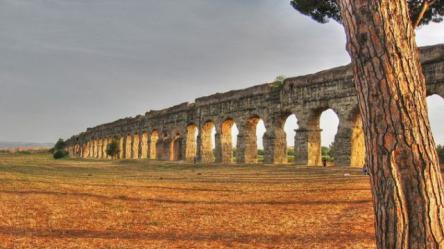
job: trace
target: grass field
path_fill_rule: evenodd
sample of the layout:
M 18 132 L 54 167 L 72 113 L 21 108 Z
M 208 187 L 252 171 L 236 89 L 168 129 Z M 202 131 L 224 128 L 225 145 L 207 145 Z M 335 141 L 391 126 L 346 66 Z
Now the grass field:
M 304 168 L 292 166 L 266 166 L 262 165 L 232 166 L 211 165 L 199 166 L 176 163 L 162 163 L 151 161 L 120 161 L 66 160 L 54 161 L 47 155 L 14 155 L 2 154 L 0 160 L 0 248 L 361 248 L 375 248 L 372 205 L 368 177 L 360 175 L 359 169 L 326 168 Z

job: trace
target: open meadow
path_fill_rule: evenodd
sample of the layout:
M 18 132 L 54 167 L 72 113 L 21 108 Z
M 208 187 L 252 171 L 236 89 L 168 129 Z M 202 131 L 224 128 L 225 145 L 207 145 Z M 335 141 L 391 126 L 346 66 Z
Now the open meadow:
M 29 155 L 3 154 L 0 159 L 0 248 L 361 248 L 375 248 L 372 203 L 368 177 L 362 175 L 359 169 L 256 165 L 234 166 L 213 165 L 201 166 L 187 164 L 159 162 L 146 160 L 133 161 L 63 160 L 56 161 L 46 154 Z

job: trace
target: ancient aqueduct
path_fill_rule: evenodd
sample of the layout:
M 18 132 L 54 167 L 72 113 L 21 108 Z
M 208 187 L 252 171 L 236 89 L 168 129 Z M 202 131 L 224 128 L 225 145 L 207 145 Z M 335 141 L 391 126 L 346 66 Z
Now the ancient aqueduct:
M 363 166 L 365 156 L 364 139 L 351 68 L 347 65 L 309 75 L 286 79 L 282 85 L 264 84 L 245 89 L 216 94 L 196 99 L 194 103 L 185 103 L 159 111 L 150 111 L 145 114 L 100 125 L 67 139 L 69 153 L 72 157 L 109 159 L 105 152 L 107 144 L 114 139 L 119 139 L 120 151 L 119 159 L 144 159 L 197 161 L 203 163 L 233 163 L 233 150 L 231 128 L 235 122 L 239 130 L 236 148 L 236 163 L 257 163 L 256 125 L 261 118 L 264 122 L 266 131 L 263 137 L 264 153 L 264 163 L 273 164 L 282 164 L 287 162 L 287 148 L 286 135 L 283 128 L 286 118 L 292 114 L 296 115 L 298 122 L 295 138 L 295 164 L 312 166 L 321 165 L 321 132 L 319 124 L 320 114 L 325 110 L 332 108 L 339 117 L 339 124 L 333 147 L 335 164 L 341 166 Z M 421 48 L 421 60 L 426 78 L 428 95 L 437 94 L 444 98 L 444 44 Z M 216 130 L 214 152 L 211 131 L 214 126 Z

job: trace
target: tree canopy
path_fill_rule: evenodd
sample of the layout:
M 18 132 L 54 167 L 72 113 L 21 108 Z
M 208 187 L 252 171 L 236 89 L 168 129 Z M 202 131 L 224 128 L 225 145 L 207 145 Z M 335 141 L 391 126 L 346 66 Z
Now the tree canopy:
M 303 14 L 309 16 L 319 23 L 326 23 L 329 19 L 333 19 L 341 23 L 340 11 L 336 0 L 292 0 L 291 5 L 297 10 Z M 410 18 L 415 27 L 433 22 L 440 22 L 443 20 L 444 12 L 444 0 L 406 0 L 409 7 Z

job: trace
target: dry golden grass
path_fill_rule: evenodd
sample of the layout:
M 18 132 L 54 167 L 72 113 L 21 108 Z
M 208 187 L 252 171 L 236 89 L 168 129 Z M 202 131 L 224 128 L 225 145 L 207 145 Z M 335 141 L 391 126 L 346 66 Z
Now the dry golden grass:
M 123 161 L 117 162 L 68 160 L 54 161 L 47 155 L 0 155 L 0 248 L 361 248 L 375 248 L 372 205 L 368 177 L 360 175 L 359 169 L 323 168 L 304 168 L 292 166 L 266 166 L 260 165 L 238 166 L 200 166 L 142 161 Z M 348 172 L 352 176 L 343 176 Z

